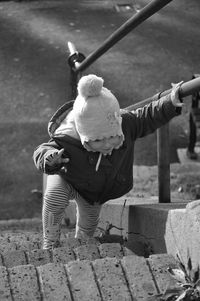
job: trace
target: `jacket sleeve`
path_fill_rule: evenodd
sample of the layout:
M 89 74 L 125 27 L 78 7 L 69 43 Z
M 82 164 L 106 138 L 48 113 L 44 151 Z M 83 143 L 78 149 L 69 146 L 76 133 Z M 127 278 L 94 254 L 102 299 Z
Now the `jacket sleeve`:
M 130 113 L 132 116 L 132 127 L 134 139 L 140 138 L 154 132 L 155 130 L 169 122 L 173 117 L 178 116 L 181 112 L 181 108 L 178 108 L 173 105 L 171 99 L 170 94 L 169 94 L 157 100 L 152 102 L 148 104 L 143 107 L 131 112 Z
M 62 166 L 62 164 L 55 164 L 57 165 L 49 166 L 50 165 L 46 164 L 46 160 L 47 156 L 48 156 L 56 151 L 61 149 L 61 148 L 52 138 L 48 143 L 44 143 L 38 146 L 34 151 L 33 156 L 33 160 L 35 165 L 38 170 L 44 172 L 42 173 L 50 174 L 54 174 L 59 172 Z

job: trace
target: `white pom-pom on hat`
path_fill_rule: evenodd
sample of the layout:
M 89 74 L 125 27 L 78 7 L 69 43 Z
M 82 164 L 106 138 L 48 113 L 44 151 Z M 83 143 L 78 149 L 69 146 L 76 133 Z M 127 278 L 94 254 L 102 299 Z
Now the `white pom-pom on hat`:
M 92 74 L 86 76 L 84 76 L 79 80 L 78 87 L 77 87 L 79 95 L 85 98 L 90 97 L 96 96 L 100 95 L 103 85 L 104 81 L 102 78 Z

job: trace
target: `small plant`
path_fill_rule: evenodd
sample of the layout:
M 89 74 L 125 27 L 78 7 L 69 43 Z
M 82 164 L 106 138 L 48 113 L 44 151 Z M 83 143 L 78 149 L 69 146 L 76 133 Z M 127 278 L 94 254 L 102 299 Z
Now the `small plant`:
M 177 268 L 168 268 L 168 272 L 177 283 L 177 286 L 176 286 L 172 288 L 168 287 L 162 295 L 160 299 L 160 301 L 191 301 L 195 300 L 196 301 L 200 301 L 200 274 L 199 265 L 195 272 L 192 268 L 191 260 L 190 257 L 188 261 L 188 265 L 187 270 L 182 262 L 181 262 L 179 257 L 178 256 L 179 263 L 179 267 Z

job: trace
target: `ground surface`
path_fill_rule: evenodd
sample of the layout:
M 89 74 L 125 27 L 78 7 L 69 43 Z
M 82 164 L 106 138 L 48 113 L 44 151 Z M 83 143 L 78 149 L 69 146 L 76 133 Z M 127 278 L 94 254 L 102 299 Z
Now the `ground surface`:
M 99 47 L 103 41 L 136 12 L 133 9 L 117 12 L 114 6 L 118 1 L 82 0 L 77 1 L 63 0 L 44 1 L 0 2 L 0 100 L 1 104 L 0 117 L 0 141 L 1 145 L 0 162 L 1 166 L 0 181 L 1 185 L 0 202 L 0 219 L 30 217 L 40 214 L 41 200 L 37 193 L 31 193 L 33 189 L 42 190 L 42 175 L 37 172 L 32 161 L 32 154 L 35 147 L 48 139 L 46 127 L 50 117 L 56 108 L 71 98 L 71 93 L 69 81 L 69 74 L 67 46 L 68 41 L 74 42 L 78 50 L 87 56 Z M 136 29 L 123 39 L 88 69 L 85 73 L 94 72 L 104 77 L 106 84 L 116 95 L 122 107 L 124 107 L 155 94 L 160 91 L 170 88 L 171 82 L 187 81 L 191 79 L 193 73 L 200 73 L 199 47 L 200 49 L 199 35 L 200 21 L 199 17 L 200 5 L 198 1 L 175 0 Z M 183 115 L 170 122 L 170 157 L 172 163 L 178 162 L 177 147 L 186 147 L 188 139 L 188 110 L 190 99 L 186 99 L 187 106 Z M 156 164 L 156 133 L 137 142 L 135 152 L 135 164 L 152 166 Z M 186 187 L 199 182 L 198 170 L 193 173 L 191 168 L 180 174 L 178 182 L 172 174 L 175 183 L 171 188 L 176 192 L 180 185 Z M 148 193 L 148 187 L 156 187 L 156 178 L 155 173 L 147 178 L 148 172 L 145 168 L 145 179 L 136 181 L 135 193 L 142 195 Z M 149 1 L 133 1 L 140 9 Z M 157 194 L 156 188 L 149 195 Z
M 0 295 L 1 301 L 34 300 L 84 300 L 98 301 L 109 300 L 121 301 L 124 300 L 160 300 L 160 296 L 164 293 L 166 286 L 174 289 L 178 284 L 172 277 L 168 271 L 169 268 L 179 268 L 178 262 L 173 256 L 166 254 L 152 255 L 148 258 L 134 254 L 125 242 L 123 243 L 119 236 L 117 241 L 112 241 L 111 235 L 109 240 L 96 238 L 92 238 L 88 241 L 79 240 L 74 238 L 74 231 L 62 232 L 61 246 L 52 250 L 41 250 L 42 235 L 30 220 L 23 223 L 23 230 L 17 230 L 13 231 L 13 225 L 11 230 L 2 231 L 0 235 L 1 242 L 0 249 Z M 28 225 L 29 231 L 26 230 Z

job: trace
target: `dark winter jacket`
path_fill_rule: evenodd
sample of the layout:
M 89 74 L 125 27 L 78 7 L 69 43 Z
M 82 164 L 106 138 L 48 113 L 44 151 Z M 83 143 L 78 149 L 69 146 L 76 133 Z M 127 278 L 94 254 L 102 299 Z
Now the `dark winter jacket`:
M 101 163 L 97 172 L 95 167 L 100 153 L 89 152 L 83 147 L 80 141 L 67 135 L 55 135 L 55 131 L 61 123 L 68 113 L 72 106 L 72 102 L 67 103 L 56 112 L 50 121 L 49 126 L 49 133 L 51 138 L 49 142 L 41 144 L 35 151 L 33 157 L 36 167 L 44 173 L 51 174 L 59 174 L 68 182 L 91 204 L 95 201 L 101 204 L 109 200 L 122 196 L 132 189 L 133 185 L 133 172 L 134 150 L 134 144 L 136 139 L 147 135 L 153 132 L 158 128 L 170 121 L 171 119 L 179 114 L 180 110 L 174 107 L 170 99 L 170 94 L 158 100 L 154 101 L 147 105 L 134 111 L 130 112 L 122 110 L 122 127 L 125 139 L 123 144 L 119 149 L 113 150 L 111 156 L 102 156 Z M 50 167 L 45 164 L 45 157 L 53 151 L 62 149 L 64 147 L 64 152 L 63 156 L 69 158 L 70 162 L 66 164 L 67 170 L 60 165 Z

